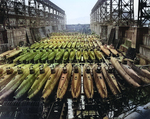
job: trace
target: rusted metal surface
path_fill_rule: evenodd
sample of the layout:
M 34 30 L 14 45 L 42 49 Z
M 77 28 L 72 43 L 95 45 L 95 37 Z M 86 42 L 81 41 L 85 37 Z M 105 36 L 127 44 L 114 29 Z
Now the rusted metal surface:
M 137 25 L 141 27 L 146 26 L 148 26 L 150 22 L 149 19 L 150 21 L 149 11 L 150 5 L 149 0 L 138 0 L 138 6 L 139 4 L 138 9 L 138 23 L 137 21 L 138 24 Z
M 19 46 L 19 42 L 22 41 L 25 43 L 27 42 L 26 39 L 26 32 L 25 28 L 21 28 L 13 30 L 14 44 L 15 48 L 18 44 Z
M 58 29 L 58 27 L 56 26 L 48 26 L 44 27 L 34 28 L 30 29 L 30 27 L 24 28 L 22 27 L 14 29 L 7 29 L 7 36 L 8 34 L 7 38 L 8 36 L 9 45 L 13 46 L 11 47 L 16 47 L 19 43 L 20 41 L 24 41 L 24 43 L 28 43 L 32 44 L 35 40 L 37 41 L 41 39 L 39 38 L 43 38 L 46 37 L 53 31 L 57 31 Z M 3 40 L 5 39 L 3 39 L 1 43 L 3 43 Z M 44 24 L 44 21 L 43 22 Z
M 143 45 L 150 46 L 150 34 L 145 34 L 143 37 Z
M 130 0 L 123 1 L 121 0 L 98 0 L 97 2 L 91 11 L 91 24 L 97 24 L 95 23 L 106 24 L 111 24 L 115 23 L 116 25 L 123 26 L 128 26 L 132 24 L 133 24 L 134 18 L 134 14 L 133 10 L 134 6 L 134 2 Z
M 14 38 L 12 28 L 11 30 L 7 30 L 7 34 L 8 42 L 13 48 L 14 46 Z
M 4 19 L 1 22 L 1 24 L 2 24 L 8 28 L 21 27 L 19 26 L 28 27 L 40 27 L 49 26 L 55 23 L 56 22 L 57 26 L 58 24 L 65 25 L 65 11 L 63 10 L 59 7 L 50 1 L 48 0 L 28 0 L 26 1 L 27 5 L 26 5 L 24 0 L 14 0 L 16 1 L 10 0 L 6 0 L 8 1 L 3 0 L 1 1 L 0 2 L 1 6 L 0 7 L 1 11 L 0 12 L 0 18 Z M 50 23 L 53 22 L 52 24 Z
M 149 46 L 141 45 L 140 48 L 140 54 L 141 54 L 145 56 L 149 59 L 150 59 L 150 47 Z
M 29 43 L 31 44 L 35 41 L 32 39 L 31 33 L 29 28 L 26 28 L 26 35 Z
M 8 44 L 9 43 L 3 43 L 5 44 L 0 44 L 0 53 L 2 53 L 8 50 L 9 49 Z
M 144 33 L 142 29 L 141 31 L 138 32 L 143 32 L 141 33 L 143 34 L 138 36 L 139 44 L 139 54 L 138 55 L 140 59 L 140 64 L 145 64 L 143 65 L 148 64 L 150 63 L 150 52 L 149 54 L 150 50 L 150 38 L 149 40 L 150 36 L 148 30 L 147 30 L 146 34 L 145 31 Z
M 3 35 L 0 31 L 0 44 L 4 43 L 3 42 Z
M 26 0 L 26 3 L 25 0 L 1 0 L 0 3 L 0 32 L 7 32 L 4 34 L 0 35 L 0 43 L 7 43 L 13 47 L 16 47 L 19 43 L 21 41 L 25 42 L 23 43 L 28 43 L 32 44 L 35 40 L 36 41 L 40 40 L 40 38 L 43 38 L 49 35 L 49 33 L 53 32 L 54 31 L 63 30 L 67 27 L 65 27 L 66 23 L 66 18 L 65 11 L 50 1 L 48 0 Z
M 120 28 L 118 27 L 129 27 L 134 25 L 135 24 L 134 15 L 134 1 L 132 0 L 98 0 L 95 5 L 91 11 L 90 18 L 90 24 L 91 30 L 95 32 L 96 34 L 100 35 L 100 38 L 108 43 L 108 41 L 112 36 L 114 37 L 115 35 L 114 41 L 116 40 L 118 41 L 123 39 L 120 39 Z M 112 33 L 111 31 L 114 31 L 111 29 L 115 29 L 116 30 Z M 105 31 L 104 29 L 104 25 L 107 29 Z M 134 42 L 133 46 L 134 48 L 136 44 Z M 112 43 L 115 44 L 116 42 Z M 129 35 L 128 37 L 130 37 Z M 118 46 L 118 43 L 117 44 Z
M 7 31 L 7 35 L 9 47 L 11 45 L 13 47 L 15 47 L 19 45 L 19 42 L 23 41 L 25 45 L 27 43 L 28 43 L 32 44 L 34 41 L 32 39 L 31 33 L 29 28 L 20 28 L 16 29 L 8 29 Z

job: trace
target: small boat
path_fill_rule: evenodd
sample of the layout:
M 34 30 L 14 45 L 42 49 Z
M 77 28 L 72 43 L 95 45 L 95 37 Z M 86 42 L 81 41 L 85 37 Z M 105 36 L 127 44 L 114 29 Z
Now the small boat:
M 69 81 L 71 77 L 72 68 L 72 64 L 70 63 L 68 63 L 67 66 L 64 67 L 63 70 L 59 83 L 57 91 L 57 99 L 61 99 L 59 100 L 63 99 L 64 96 L 67 90 Z
M 98 45 L 95 39 L 93 42 L 94 47 L 97 47 Z
M 91 49 L 89 49 L 88 52 L 88 54 L 91 60 L 94 62 L 96 58 L 95 59 L 95 54 L 93 50 Z
M 147 75 L 140 69 L 140 68 L 136 66 L 132 63 L 129 61 L 127 62 L 130 67 L 140 75 L 144 77 Z M 149 78 L 148 76 L 147 78 Z
M 97 41 L 98 46 L 101 46 L 103 44 L 101 42 L 97 40 L 96 43 Z
M 148 72 L 146 72 L 141 69 L 133 64 L 134 63 L 128 62 L 128 64 L 140 77 L 143 82 L 147 84 L 150 83 L 150 76 L 149 76 Z
M 71 92 L 73 98 L 77 99 L 79 97 L 81 89 L 81 70 L 80 66 L 75 66 L 74 69 L 74 71 L 72 79 Z
M 6 55 L 11 53 L 17 49 L 12 49 L 14 50 L 9 50 L 5 52 L 0 54 L 0 58 L 3 57 L 7 56 Z
M 93 68 L 93 73 L 96 86 L 99 93 L 102 98 L 107 98 L 108 97 L 106 84 L 105 83 L 104 78 L 101 71 L 101 67 L 97 65 L 96 64 Z
M 42 74 L 39 74 L 37 78 L 35 80 L 28 92 L 28 97 L 26 98 L 30 99 L 34 98 L 40 91 L 48 79 L 50 77 L 51 73 L 50 67 L 47 66 L 47 67 L 44 68 L 46 69 L 42 68 L 41 73 Z
M 88 99 L 94 98 L 93 97 L 94 93 L 93 86 L 93 80 L 91 74 L 89 65 L 86 64 L 84 65 L 83 74 L 84 88 L 85 93 Z
M 147 78 L 148 76 L 150 80 L 150 72 L 149 71 L 145 69 L 141 69 L 145 74 Z
M 108 71 L 106 69 L 107 66 L 103 63 L 101 64 L 102 70 L 102 72 L 107 83 L 110 89 L 114 95 L 116 95 L 120 93 L 121 92 L 117 83 L 116 79 L 113 74 L 114 73 L 108 73 Z
M 29 69 L 30 64 L 29 64 L 27 65 L 26 65 L 20 68 L 17 75 L 14 76 L 16 77 L 13 77 L 11 81 L 0 91 L 0 100 L 5 100 L 5 98 L 6 98 L 15 91 L 22 82 L 26 77 L 27 76 L 28 76 L 30 72 Z
M 115 49 L 114 48 L 112 45 L 107 46 L 107 47 L 116 57 L 118 55 L 118 51 Z
M 129 84 L 134 86 L 135 87 L 140 87 L 140 85 L 136 82 L 135 82 L 133 78 L 131 78 L 121 66 L 119 62 L 118 62 L 116 58 L 112 57 L 111 58 L 110 60 L 112 64 L 115 68 L 121 75 Z
M 101 61 L 102 59 L 102 54 L 103 56 L 102 51 L 101 53 L 98 49 L 94 49 L 94 52 L 98 60 Z
M 84 51 L 83 49 L 83 58 L 86 63 L 89 58 L 88 52 L 86 48 Z
M 103 52 L 108 56 L 110 56 L 110 52 L 107 47 L 107 45 L 103 45 L 105 46 L 101 45 L 100 47 Z
M 6 74 L 7 74 L 7 69 L 11 68 L 9 67 L 14 67 L 14 64 L 3 64 L 5 65 L 0 65 L 0 77 Z M 11 69 L 11 71 L 12 71 L 12 70 Z
M 59 80 L 60 77 L 63 71 L 64 64 L 61 64 L 55 68 L 52 68 L 51 70 L 51 74 L 49 78 L 46 83 L 42 93 L 42 95 L 43 93 L 42 98 L 45 102 L 54 89 Z
M 4 86 L 5 88 L 5 85 L 9 83 L 13 78 L 14 77 L 17 75 L 17 69 L 9 68 L 9 70 L 8 68 L 6 72 L 8 73 L 0 77 L 0 88 L 1 90 Z
M 76 52 L 76 60 L 79 62 L 81 59 L 81 55 L 82 53 L 80 49 L 79 48 Z
M 121 64 L 122 68 L 126 71 L 129 76 L 130 74 L 130 77 L 134 79 L 134 81 L 138 83 L 139 84 L 141 84 L 141 79 L 137 74 L 130 66 Z

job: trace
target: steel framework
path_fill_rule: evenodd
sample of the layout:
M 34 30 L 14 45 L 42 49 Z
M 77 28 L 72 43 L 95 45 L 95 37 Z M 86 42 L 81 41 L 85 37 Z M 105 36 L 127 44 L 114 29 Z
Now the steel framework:
M 139 4 L 138 15 L 138 26 L 143 27 L 141 26 L 148 25 L 149 24 L 150 16 L 150 3 L 148 3 L 148 0 L 139 0 Z
M 132 24 L 133 24 L 134 18 L 134 1 L 132 0 L 98 0 L 97 2 L 91 11 L 91 24 L 97 23 L 105 25 L 103 24 L 113 24 L 121 26 L 128 26 Z
M 0 18 L 1 18 L 0 22 L 1 26 L 3 29 L 8 28 L 21 27 L 19 26 L 27 27 L 31 27 L 29 28 L 36 27 L 43 27 L 51 25 L 52 26 L 58 25 L 58 24 L 62 26 L 60 27 L 64 27 L 65 23 L 65 11 L 60 8 L 49 0 L 28 0 L 28 5 L 25 5 L 25 0 L 1 0 L 0 3 Z

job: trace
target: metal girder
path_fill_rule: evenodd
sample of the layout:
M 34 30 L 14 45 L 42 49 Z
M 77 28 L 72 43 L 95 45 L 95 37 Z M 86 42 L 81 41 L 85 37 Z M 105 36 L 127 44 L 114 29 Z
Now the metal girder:
M 8 14 L 9 10 L 8 7 L 10 7 L 6 4 L 10 4 L 10 0 L 4 1 L 6 0 L 1 0 L 0 3 L 0 14 L 1 18 L 0 23 L 1 24 L 3 25 L 3 29 L 5 29 L 7 23 L 9 26 Z
M 139 0 L 138 16 L 138 26 L 143 27 L 145 25 L 149 25 L 150 21 L 150 2 L 147 1 L 149 0 Z
M 54 22 L 55 24 L 60 23 L 61 25 L 65 25 L 65 11 L 60 8 L 56 5 L 48 0 L 28 0 L 28 5 L 29 6 L 25 5 L 25 0 L 1 0 L 0 3 L 0 14 L 1 22 L 0 24 L 3 24 L 4 28 L 6 26 L 7 28 L 24 26 L 33 27 L 43 27 L 48 25 L 52 25 Z
M 21 3 L 23 5 L 25 5 L 25 0 L 14 0 L 14 2 Z
M 63 14 L 65 14 L 65 11 L 60 8 L 56 5 L 50 1 L 48 0 L 35 0 L 41 3 L 46 5 L 47 6 L 56 10 L 62 13 Z
M 97 2 L 91 11 L 91 24 L 98 22 L 98 23 L 103 24 L 112 24 L 128 26 L 132 24 L 133 24 L 134 18 L 134 0 L 98 0 Z
M 133 25 L 134 21 L 134 0 L 120 0 L 119 3 L 119 20 L 120 18 L 119 25 L 121 23 L 127 25 L 125 26 L 129 26 Z

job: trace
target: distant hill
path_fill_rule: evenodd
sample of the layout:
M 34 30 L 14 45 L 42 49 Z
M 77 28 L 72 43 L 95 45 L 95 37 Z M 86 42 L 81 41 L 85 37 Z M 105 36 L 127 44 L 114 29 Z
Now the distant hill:
M 91 33 L 90 24 L 69 24 L 71 25 L 66 25 L 66 30 L 69 32 L 78 32 L 82 33 L 89 34 Z

